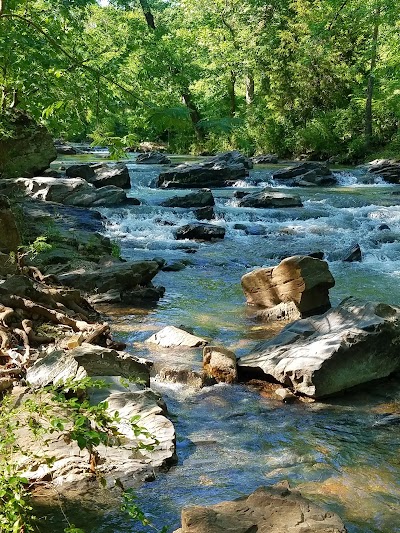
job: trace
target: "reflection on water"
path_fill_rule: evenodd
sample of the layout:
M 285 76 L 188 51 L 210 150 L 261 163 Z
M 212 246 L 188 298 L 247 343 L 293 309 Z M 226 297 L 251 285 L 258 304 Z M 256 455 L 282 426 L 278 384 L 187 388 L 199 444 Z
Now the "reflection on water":
M 337 283 L 330 295 L 333 304 L 350 295 L 400 305 L 400 197 L 392 195 L 393 187 L 385 185 L 360 186 L 355 172 L 342 173 L 341 180 L 347 187 L 296 190 L 304 202 L 304 208 L 263 210 L 238 208 L 232 203 L 233 189 L 215 190 L 217 224 L 226 227 L 226 237 L 222 242 L 208 243 L 176 242 L 173 235 L 174 227 L 193 220 L 193 214 L 186 210 L 162 208 L 158 204 L 166 197 L 188 192 L 164 191 L 148 188 L 160 169 L 130 164 L 133 188 L 130 194 L 143 200 L 143 206 L 102 210 L 109 220 L 106 234 L 120 242 L 123 254 L 128 259 L 163 257 L 169 262 L 188 257 L 184 247 L 192 249 L 190 265 L 180 272 L 161 272 L 154 281 L 166 287 L 166 296 L 152 309 L 114 308 L 111 312 L 116 336 L 128 343 L 128 351 L 151 358 L 151 348 L 142 341 L 165 325 L 183 325 L 242 355 L 261 339 L 276 333 L 273 328 L 257 323 L 245 305 L 240 283 L 241 276 L 257 266 L 274 265 L 284 256 L 320 250 L 324 252 Z M 153 383 L 164 396 L 176 428 L 179 464 L 138 490 L 138 502 L 157 526 L 167 525 L 170 531 L 179 526 L 180 508 L 193 504 L 209 504 L 243 495 L 262 485 L 287 479 L 305 495 L 323 503 L 341 515 L 350 533 L 399 533 L 400 481 L 400 387 L 394 378 L 383 383 L 373 384 L 325 403 L 283 405 L 243 386 L 218 386 L 197 391 L 180 385 Z M 131 524 L 116 511 L 108 510 L 101 524 L 86 527 L 88 532 L 140 532 L 140 527 Z M 362 263 L 342 263 L 343 253 L 355 242 L 359 243 L 363 254 Z M 235 223 L 261 226 L 263 231 L 253 235 L 234 228 Z M 254 171 L 258 180 L 269 183 L 271 170 L 267 168 Z M 382 231 L 379 227 L 383 222 L 391 228 Z

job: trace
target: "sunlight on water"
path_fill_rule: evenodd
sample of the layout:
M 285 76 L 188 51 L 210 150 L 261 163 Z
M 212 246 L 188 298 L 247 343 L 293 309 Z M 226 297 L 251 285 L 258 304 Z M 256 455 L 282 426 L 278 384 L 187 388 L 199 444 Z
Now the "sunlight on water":
M 236 188 L 214 190 L 216 219 L 212 223 L 226 228 L 226 239 L 209 243 L 175 240 L 174 232 L 177 227 L 196 220 L 192 210 L 164 208 L 159 205 L 164 199 L 184 192 L 159 190 L 151 187 L 160 170 L 157 166 L 141 167 L 131 162 L 130 167 L 133 187 L 129 194 L 142 200 L 143 205 L 102 210 L 108 220 L 105 234 L 118 242 L 126 259 L 164 257 L 168 262 L 190 257 L 191 264 L 179 272 L 160 272 L 153 282 L 166 286 L 166 296 L 153 309 L 110 308 L 117 338 L 127 342 L 129 350 L 139 355 L 156 355 L 156 350 L 142 344 L 145 339 L 166 325 L 191 327 L 194 333 L 235 350 L 238 355 L 244 354 L 261 339 L 273 336 L 273 328 L 257 323 L 246 305 L 240 283 L 241 276 L 256 267 L 275 265 L 285 256 L 323 251 L 336 281 L 330 297 L 334 305 L 349 295 L 400 305 L 400 198 L 392 194 L 393 188 L 374 178 L 374 184 L 361 185 L 362 171 L 338 171 L 340 186 L 324 189 L 281 189 L 301 196 L 305 207 L 285 209 L 240 209 L 232 194 L 238 189 L 271 182 L 271 169 L 251 170 L 249 181 L 236 183 Z M 153 382 L 165 399 L 176 428 L 179 464 L 138 490 L 138 503 L 157 526 L 167 525 L 170 531 L 179 526 L 180 508 L 185 505 L 209 504 L 243 495 L 262 485 L 288 479 L 307 496 L 325 504 L 343 517 L 350 533 L 392 533 L 400 531 L 398 512 L 400 505 L 400 461 L 398 457 L 400 442 L 400 425 L 388 417 L 400 412 L 400 387 L 395 379 L 338 398 L 326 403 L 284 405 L 243 386 L 216 386 L 198 391 L 182 385 Z M 140 532 L 140 527 L 131 524 L 111 509 L 93 531 L 105 533 Z M 343 263 L 347 250 L 357 242 L 362 250 L 362 263 Z M 158 357 L 168 358 L 168 353 L 158 352 Z M 199 352 L 193 353 L 193 360 L 200 360 Z

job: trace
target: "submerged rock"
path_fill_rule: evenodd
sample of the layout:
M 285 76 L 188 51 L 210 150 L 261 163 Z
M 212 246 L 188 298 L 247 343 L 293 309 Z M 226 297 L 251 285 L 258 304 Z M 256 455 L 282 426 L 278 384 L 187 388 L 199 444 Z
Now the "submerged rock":
M 299 492 L 290 490 L 286 481 L 271 487 L 261 487 L 251 494 L 237 499 L 206 507 L 195 506 L 184 508 L 182 512 L 182 526 L 174 533 L 225 533 L 229 532 L 242 533 L 260 532 L 287 533 L 346 533 L 346 529 L 339 516 L 316 505 L 301 496 Z
M 265 189 L 260 192 L 245 195 L 238 203 L 239 207 L 268 208 L 300 207 L 304 206 L 303 205 L 299 196 L 291 195 L 275 192 L 269 189 Z
M 368 303 L 349 297 L 337 307 L 320 316 L 299 320 L 287 326 L 273 339 L 258 344 L 252 352 L 238 361 L 239 369 L 248 374 L 260 372 L 277 380 L 297 392 L 316 398 L 327 396 L 360 384 L 388 376 L 400 368 L 400 354 L 397 348 L 400 338 L 400 308 L 381 303 Z
M 280 264 L 274 267 L 256 269 L 242 277 L 241 283 L 248 304 L 270 309 L 282 305 L 294 304 L 301 317 L 326 311 L 330 307 L 329 290 L 336 284 L 326 262 L 309 256 L 293 256 L 283 260 Z M 283 309 L 279 308 L 276 317 L 282 312 L 286 318 L 296 315 L 291 308 L 288 313 Z
M 197 220 L 211 220 L 215 218 L 215 213 L 213 207 L 209 206 L 205 207 L 202 207 L 194 210 L 193 213 Z
M 214 198 L 211 191 L 208 189 L 201 189 L 201 190 L 188 194 L 184 196 L 175 196 L 161 203 L 162 206 L 167 207 L 195 208 L 200 208 L 210 206 L 214 206 L 215 204 Z

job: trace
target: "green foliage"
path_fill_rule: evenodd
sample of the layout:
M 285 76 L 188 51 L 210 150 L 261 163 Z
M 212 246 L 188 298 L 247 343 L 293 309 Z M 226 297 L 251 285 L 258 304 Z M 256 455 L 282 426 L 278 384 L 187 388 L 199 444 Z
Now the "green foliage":
M 120 157 L 127 146 L 136 147 L 143 141 L 167 142 L 170 150 L 199 152 L 238 148 L 248 153 L 274 151 L 281 155 L 308 153 L 320 158 L 339 154 L 343 157 L 362 157 L 366 147 L 362 145 L 366 130 L 366 91 L 369 80 L 373 79 L 373 145 L 380 146 L 393 140 L 400 122 L 400 91 L 397 73 L 400 67 L 400 46 L 398 40 L 400 5 L 392 0 L 384 3 L 377 0 L 321 0 L 317 7 L 307 0 L 281 0 L 268 4 L 260 0 L 232 0 L 164 2 L 156 1 L 149 3 L 155 22 L 155 29 L 148 28 L 140 2 L 113 0 L 106 8 L 91 0 L 64 2 L 53 0 L 34 0 L 30 2 L 7 2 L 0 18 L 0 81 L 1 95 L 0 137 L 10 136 L 9 107 L 18 104 L 47 125 L 55 135 L 74 140 L 92 139 L 94 143 L 109 146 L 113 157 Z M 248 89 L 254 84 L 254 95 Z
M 48 436 L 55 432 L 60 432 L 66 440 L 76 442 L 80 449 L 86 449 L 91 456 L 96 453 L 96 446 L 103 444 L 107 446 L 118 445 L 120 436 L 118 425 L 120 418 L 118 412 L 111 415 L 107 410 L 107 401 L 92 405 L 87 397 L 90 390 L 105 387 L 104 382 L 87 377 L 79 380 L 70 379 L 64 382 L 34 392 L 22 402 L 14 403 L 11 396 L 5 396 L 0 403 L 0 532 L 5 533 L 29 533 L 34 531 L 35 518 L 33 514 L 27 487 L 29 481 L 19 474 L 18 464 L 14 457 L 18 453 L 30 456 L 30 451 L 19 447 L 17 433 L 19 427 L 28 427 L 33 440 L 38 440 L 46 450 Z M 140 416 L 134 416 L 131 421 L 131 427 L 138 440 L 138 449 L 152 450 L 158 442 L 147 430 L 139 425 Z M 70 523 L 64 532 L 68 533 L 85 533 Z M 55 457 L 48 456 L 41 459 L 50 467 L 54 462 Z M 132 508 L 124 497 L 125 510 L 132 509 L 131 517 L 135 518 Z M 141 442 L 141 438 L 146 439 L 147 443 Z M 141 512 L 137 507 L 138 517 Z

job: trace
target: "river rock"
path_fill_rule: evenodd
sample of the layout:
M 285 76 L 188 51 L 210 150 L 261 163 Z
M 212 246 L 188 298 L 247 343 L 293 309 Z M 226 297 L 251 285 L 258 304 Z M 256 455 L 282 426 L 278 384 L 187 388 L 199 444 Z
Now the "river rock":
M 209 189 L 199 189 L 201 190 L 182 196 L 176 196 L 172 197 L 161 203 L 162 206 L 167 207 L 172 207 L 191 208 L 213 206 L 215 205 L 214 197 Z
M 204 371 L 208 377 L 213 379 L 218 383 L 223 382 L 232 384 L 237 381 L 237 374 L 236 355 L 232 351 L 220 346 L 207 346 L 203 348 L 203 365 Z
M 138 155 L 135 162 L 138 164 L 171 164 L 171 160 L 165 155 L 157 151 L 149 151 L 151 152 L 143 153 Z
M 78 154 L 83 153 L 82 151 L 76 148 L 69 144 L 65 143 L 57 143 L 55 142 L 54 144 L 58 155 L 74 155 Z
M 303 162 L 293 166 L 282 169 L 275 171 L 272 175 L 273 179 L 289 180 L 296 178 L 303 179 L 304 177 L 307 182 L 307 174 L 310 172 L 314 173 L 308 175 L 308 179 L 314 182 L 319 178 L 325 177 L 335 181 L 331 183 L 336 183 L 334 176 L 328 167 L 325 163 L 315 162 Z
M 362 253 L 359 244 L 355 244 L 345 252 L 342 260 L 345 262 L 361 262 L 362 260 Z
M 275 267 L 257 269 L 243 276 L 241 282 L 244 293 L 248 304 L 268 308 L 272 308 L 282 303 L 294 302 L 302 317 L 326 311 L 330 307 L 329 290 L 336 284 L 326 262 L 309 256 L 293 256 L 283 260 Z
M 16 189 L 23 191 L 28 196 L 33 198 L 67 205 L 83 207 L 105 207 L 119 205 L 126 201 L 126 194 L 124 190 L 114 186 L 106 186 L 98 189 L 81 178 L 73 178 L 69 179 L 63 178 L 41 177 L 36 177 L 31 179 L 20 178 L 16 180 L 5 180 L 10 186 L 14 185 Z
M 299 320 L 287 326 L 273 339 L 258 344 L 251 353 L 238 361 L 239 369 L 249 375 L 260 372 L 275 379 L 297 392 L 316 398 L 324 397 L 339 392 L 357 385 L 388 376 L 400 368 L 400 353 L 397 348 L 400 338 L 400 308 L 382 303 L 367 303 L 354 298 L 347 298 L 336 309 L 331 309 L 321 316 Z
M 6 195 L 0 195 L 0 252 L 6 253 L 8 257 L 9 252 L 17 252 L 18 248 L 21 244 L 21 239 L 14 214 L 11 208 L 9 200 Z
M 400 184 L 400 164 L 398 161 L 386 160 L 375 160 L 370 163 L 370 167 L 367 172 L 372 174 L 377 175 L 383 178 L 386 182 L 394 184 Z
M 230 151 L 219 153 L 207 161 L 216 164 L 242 165 L 247 169 L 253 169 L 253 163 L 251 159 L 246 157 L 237 150 L 232 150 L 234 151 Z
M 84 343 L 82 345 L 69 351 L 57 350 L 36 361 L 27 371 L 26 380 L 32 388 L 41 388 L 53 383 L 63 382 L 75 378 L 79 379 L 88 376 L 120 376 L 124 378 L 139 381 L 144 385 L 149 386 L 150 382 L 150 376 L 151 362 L 123 352 L 90 344 Z
M 160 173 L 156 186 L 162 188 L 188 188 L 223 187 L 231 185 L 238 179 L 248 177 L 248 164 L 244 162 L 239 162 L 242 156 L 237 158 L 221 154 L 221 156 L 216 156 L 209 161 L 201 163 L 184 163 Z
M 119 188 L 126 189 L 131 188 L 130 175 L 127 166 L 123 162 L 111 167 L 109 166 L 103 166 L 95 170 L 95 176 L 87 180 L 88 182 L 93 184 L 96 188 L 100 188 L 104 186 L 112 185 Z
M 22 112 L 16 111 L 6 115 L 9 120 L 9 129 L 11 133 L 11 137 L 4 137 L 0 138 L 0 177 L 4 178 L 27 177 L 31 177 L 48 168 L 51 162 L 56 159 L 57 153 L 53 143 L 53 139 L 45 127 L 39 125 L 31 118 Z
M 68 167 L 65 172 L 68 178 L 81 178 L 89 182 L 90 180 L 95 178 L 95 171 L 91 164 L 75 164 Z
M 115 424 L 121 436 L 117 444 L 106 446 L 100 444 L 95 448 L 99 458 L 95 473 L 102 479 L 102 485 L 113 489 L 117 483 L 125 488 L 136 486 L 142 480 L 160 468 L 164 469 L 175 462 L 175 433 L 173 425 L 167 417 L 166 407 L 159 395 L 148 389 L 134 390 L 136 386 L 122 386 L 120 379 L 105 378 L 107 385 L 105 389 L 100 389 L 100 399 L 107 402 L 107 413 L 112 417 L 118 413 L 119 421 Z M 20 425 L 16 432 L 18 452 L 13 456 L 24 476 L 31 482 L 37 482 L 51 478 L 57 486 L 57 491 L 67 495 L 72 487 L 75 493 L 85 494 L 96 486 L 90 467 L 89 455 L 86 450 L 80 450 L 75 441 L 70 442 L 63 431 L 56 430 L 43 424 L 42 430 L 51 430 L 43 436 L 46 440 L 45 447 L 41 438 L 34 438 L 27 422 Z M 20 405 L 32 398 L 29 390 L 20 388 L 12 391 L 16 400 Z M 54 417 L 64 418 L 59 409 L 44 392 L 42 396 L 48 410 L 54 409 Z M 138 419 L 138 424 L 147 435 L 135 433 L 131 423 L 132 418 Z M 153 444 L 152 449 L 137 448 L 141 444 Z M 91 395 L 91 403 L 97 403 L 97 393 Z M 65 429 L 69 429 L 67 421 Z M 69 417 L 65 412 L 64 417 Z
M 181 515 L 182 523 L 181 529 L 177 530 L 173 533 L 225 533 L 229 532 L 242 533 L 258 532 L 285 533 L 346 533 L 346 529 L 340 518 L 332 512 L 325 510 L 321 507 L 302 497 L 298 491 L 289 490 L 287 481 L 270 487 L 261 487 L 251 494 L 237 499 L 206 507 L 195 506 L 184 508 Z
M 269 189 L 264 189 L 262 191 L 250 194 L 246 194 L 238 203 L 239 207 L 266 208 L 274 208 L 297 207 L 302 207 L 303 205 L 299 196 L 295 195 L 290 195 L 278 192 L 275 192 Z
M 215 217 L 215 213 L 213 207 L 209 206 L 205 207 L 202 207 L 194 210 L 193 213 L 197 220 L 213 220 Z
M 223 239 L 225 235 L 225 228 L 215 225 L 204 223 L 198 222 L 188 224 L 177 229 L 175 233 L 175 238 L 179 240 L 188 239 L 193 239 L 200 240 L 209 241 L 213 239 Z
M 291 184 L 292 186 L 315 187 L 327 187 L 335 185 L 337 181 L 335 177 L 332 173 L 327 175 L 321 175 L 319 169 L 314 169 L 304 173 L 300 176 L 294 178 Z
M 154 334 L 144 342 L 156 344 L 165 348 L 183 346 L 193 348 L 203 346 L 208 342 L 204 339 L 193 335 L 182 329 L 172 326 L 166 326 L 166 327 Z
M 89 292 L 105 293 L 111 290 L 118 290 L 122 295 L 126 296 L 133 292 L 143 290 L 148 286 L 154 289 L 150 284 L 151 281 L 161 268 L 157 262 L 144 260 L 142 261 L 137 261 L 118 263 L 106 267 L 90 269 L 83 267 L 71 272 L 64 273 L 56 276 L 59 284 L 80 289 Z
M 275 154 L 265 154 L 263 155 L 259 155 L 252 157 L 252 162 L 255 164 L 277 164 L 278 162 L 278 156 Z

